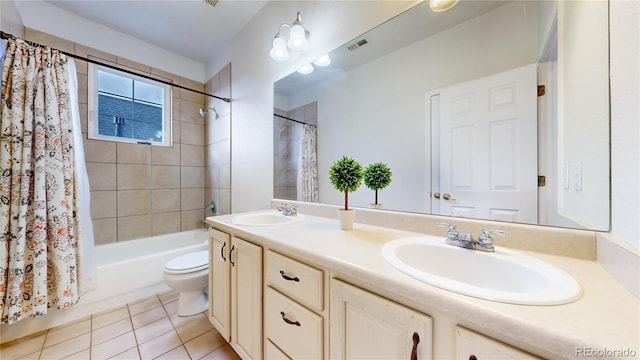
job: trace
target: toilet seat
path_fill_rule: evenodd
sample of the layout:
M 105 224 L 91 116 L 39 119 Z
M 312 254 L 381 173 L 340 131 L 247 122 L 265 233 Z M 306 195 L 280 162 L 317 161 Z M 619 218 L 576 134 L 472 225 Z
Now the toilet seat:
M 169 261 L 165 265 L 165 272 L 171 274 L 182 274 L 191 273 L 207 269 L 209 265 L 208 250 L 205 250 L 196 252 L 183 255 L 175 258 Z

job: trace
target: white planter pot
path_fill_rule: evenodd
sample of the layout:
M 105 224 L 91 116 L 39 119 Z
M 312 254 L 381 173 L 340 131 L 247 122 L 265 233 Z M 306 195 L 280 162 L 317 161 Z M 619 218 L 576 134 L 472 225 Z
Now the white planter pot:
M 370 204 L 370 207 L 374 209 L 384 209 L 384 205 L 382 204 Z
M 353 229 L 353 225 L 355 220 L 356 211 L 353 209 L 346 210 L 342 209 L 338 209 L 337 212 L 341 230 L 349 230 Z

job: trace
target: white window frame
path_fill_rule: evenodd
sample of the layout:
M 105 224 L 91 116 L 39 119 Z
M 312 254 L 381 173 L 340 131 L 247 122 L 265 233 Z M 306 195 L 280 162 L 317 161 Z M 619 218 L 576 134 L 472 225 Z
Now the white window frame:
M 92 63 L 88 63 L 88 112 L 87 135 L 89 139 L 110 141 L 127 143 L 171 147 L 173 143 L 172 110 L 172 86 L 164 83 L 118 70 L 111 67 Z M 98 134 L 98 69 L 116 74 L 116 75 L 162 87 L 164 88 L 163 121 L 163 141 L 143 140 Z

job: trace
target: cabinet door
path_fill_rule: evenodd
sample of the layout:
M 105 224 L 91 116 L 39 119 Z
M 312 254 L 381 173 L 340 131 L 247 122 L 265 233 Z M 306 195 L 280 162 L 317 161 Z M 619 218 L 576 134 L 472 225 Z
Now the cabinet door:
M 231 297 L 232 307 L 232 345 L 241 358 L 262 359 L 262 248 L 233 236 L 232 241 L 232 248 L 230 256 L 232 269 Z
M 456 359 L 464 360 L 471 359 L 479 360 L 500 359 L 519 359 L 526 360 L 541 359 L 534 356 L 490 338 L 484 336 L 474 332 L 458 326 L 456 329 Z
M 290 360 L 290 358 L 278 348 L 270 341 L 266 339 L 265 345 L 266 343 L 265 352 L 265 359 L 272 360 Z
M 209 293 L 210 303 L 209 315 L 210 321 L 228 343 L 231 339 L 231 319 L 230 296 L 230 271 L 229 252 L 231 243 L 229 235 L 220 231 L 213 229 L 209 229 L 210 241 Z
M 414 350 L 417 359 L 432 359 L 432 319 L 428 316 L 338 280 L 331 279 L 330 332 L 330 351 L 332 359 L 413 359 L 412 353 Z

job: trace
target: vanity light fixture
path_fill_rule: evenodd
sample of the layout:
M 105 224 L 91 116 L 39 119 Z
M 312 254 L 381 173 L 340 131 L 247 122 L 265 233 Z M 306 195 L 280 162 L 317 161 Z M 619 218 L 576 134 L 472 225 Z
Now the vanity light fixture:
M 308 40 L 310 36 L 310 32 L 304 29 L 302 25 L 301 15 L 299 11 L 293 24 L 284 23 L 280 25 L 279 30 L 274 39 L 270 55 L 274 60 L 283 61 L 289 59 L 289 54 L 288 50 L 297 51 L 302 51 L 307 49 L 308 45 Z M 285 42 L 285 38 L 289 39 Z
M 313 61 L 314 64 L 321 67 L 325 67 L 331 64 L 331 60 L 328 54 L 326 54 Z
M 275 60 L 282 61 L 289 59 L 289 54 L 285 40 L 282 38 L 280 33 L 278 33 L 273 41 L 272 50 L 271 48 L 270 54 L 271 58 Z
M 460 0 L 429 0 L 429 5 L 430 9 L 434 12 L 442 12 L 450 9 L 455 6 L 458 2 Z
M 312 73 L 314 70 L 313 66 L 310 64 L 308 63 L 298 68 L 297 72 L 305 75 Z

